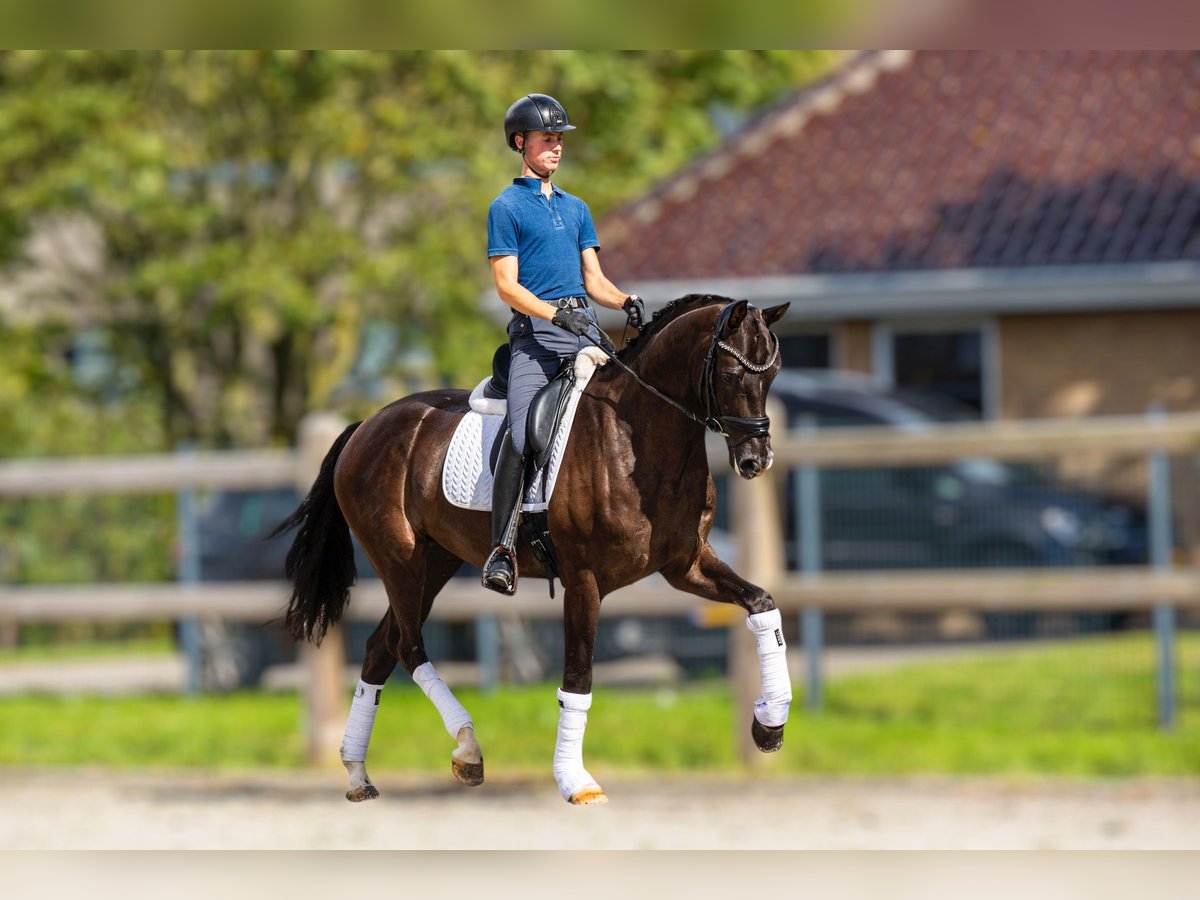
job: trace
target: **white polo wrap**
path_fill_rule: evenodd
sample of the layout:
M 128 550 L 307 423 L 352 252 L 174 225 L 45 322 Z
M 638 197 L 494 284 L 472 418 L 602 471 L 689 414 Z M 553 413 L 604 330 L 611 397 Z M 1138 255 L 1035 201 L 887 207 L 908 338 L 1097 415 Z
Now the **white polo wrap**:
M 592 702 L 592 694 L 572 694 L 559 689 L 557 695 L 560 709 L 557 737 L 553 765 L 555 780 L 563 798 L 568 800 L 581 789 L 596 782 L 583 766 L 583 741 L 586 728 L 587 714 Z
M 412 675 L 413 680 L 423 691 L 438 711 L 450 736 L 457 740 L 459 730 L 465 725 L 474 725 L 470 715 L 454 696 L 451 691 L 438 674 L 431 663 L 427 662 L 416 668 Z
M 357 684 L 351 706 L 341 748 L 341 759 L 348 762 L 364 762 L 381 696 L 383 685 L 367 684 L 360 679 Z
M 747 626 L 755 636 L 761 676 L 761 696 L 756 700 L 754 714 L 759 723 L 766 726 L 777 727 L 786 724 L 792 693 L 786 658 L 786 644 L 783 637 L 781 615 L 777 608 L 769 611 L 747 616 Z

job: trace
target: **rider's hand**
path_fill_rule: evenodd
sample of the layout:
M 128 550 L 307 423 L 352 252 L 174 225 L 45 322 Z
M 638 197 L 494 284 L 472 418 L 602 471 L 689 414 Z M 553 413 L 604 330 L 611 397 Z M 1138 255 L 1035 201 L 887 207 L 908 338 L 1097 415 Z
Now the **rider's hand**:
M 643 326 L 645 322 L 645 308 L 642 300 L 637 294 L 631 294 L 625 300 L 622 307 L 627 316 L 627 324 L 635 329 L 640 330 Z
M 552 318 L 551 323 L 577 336 L 583 336 L 591 325 L 591 321 L 585 313 L 577 309 L 559 309 Z

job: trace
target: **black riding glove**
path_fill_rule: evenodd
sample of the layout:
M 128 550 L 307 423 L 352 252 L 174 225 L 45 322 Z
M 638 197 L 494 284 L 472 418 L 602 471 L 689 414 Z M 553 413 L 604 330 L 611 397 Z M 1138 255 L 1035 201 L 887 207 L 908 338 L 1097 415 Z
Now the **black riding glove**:
M 578 309 L 561 308 L 554 315 L 551 321 L 555 325 L 577 336 L 584 336 L 592 322 L 585 313 Z
M 622 307 L 627 316 L 627 324 L 640 331 L 645 322 L 645 308 L 642 300 L 637 294 L 631 294 L 625 300 Z

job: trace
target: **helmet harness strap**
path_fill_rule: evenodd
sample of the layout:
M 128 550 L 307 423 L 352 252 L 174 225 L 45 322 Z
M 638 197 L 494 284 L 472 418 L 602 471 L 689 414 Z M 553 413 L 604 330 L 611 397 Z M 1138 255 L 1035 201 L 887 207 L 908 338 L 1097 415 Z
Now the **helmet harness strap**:
M 529 131 L 521 132 L 522 144 L 520 150 L 524 165 L 538 177 L 544 180 L 549 181 L 553 173 L 549 171 L 539 171 L 535 164 L 531 161 L 527 154 L 528 140 Z

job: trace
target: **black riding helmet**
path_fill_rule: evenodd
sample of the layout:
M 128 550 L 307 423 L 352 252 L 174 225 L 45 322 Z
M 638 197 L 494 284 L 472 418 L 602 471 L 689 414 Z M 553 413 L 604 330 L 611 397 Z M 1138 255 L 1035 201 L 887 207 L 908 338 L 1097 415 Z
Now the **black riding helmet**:
M 511 105 L 506 114 L 504 123 L 507 142 L 511 149 L 519 152 L 515 142 L 515 135 L 531 131 L 563 132 L 576 129 L 570 124 L 565 110 L 557 100 L 549 95 L 534 93 L 521 98 Z

